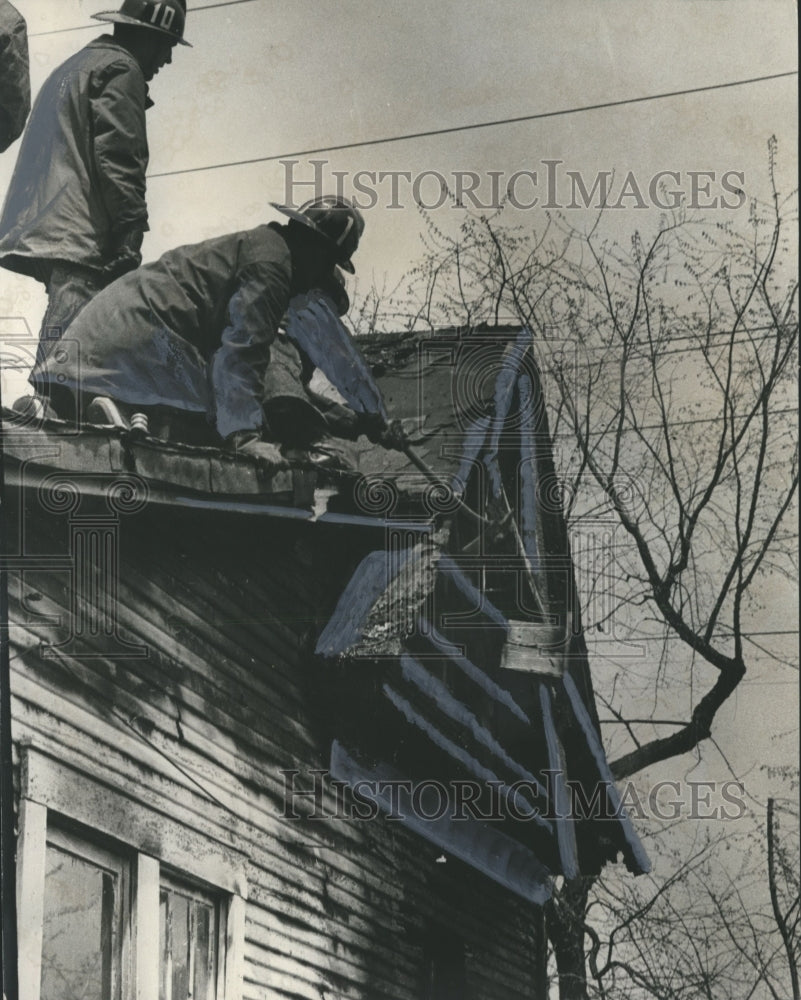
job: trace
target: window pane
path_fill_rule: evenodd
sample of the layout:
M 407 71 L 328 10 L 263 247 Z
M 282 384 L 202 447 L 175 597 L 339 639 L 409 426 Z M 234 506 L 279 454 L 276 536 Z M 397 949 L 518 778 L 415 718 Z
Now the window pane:
M 197 944 L 195 975 L 195 995 L 203 998 L 214 995 L 210 991 L 212 985 L 210 975 L 210 961 L 213 951 L 213 941 L 211 936 L 212 912 L 209 907 L 201 906 L 196 909 L 195 929 Z
M 120 874 L 49 843 L 46 854 L 41 1000 L 107 1000 L 119 997 L 120 971 Z
M 160 892 L 160 1000 L 215 1000 L 217 918 L 217 904 L 213 897 L 199 891 L 172 883 L 164 882 Z

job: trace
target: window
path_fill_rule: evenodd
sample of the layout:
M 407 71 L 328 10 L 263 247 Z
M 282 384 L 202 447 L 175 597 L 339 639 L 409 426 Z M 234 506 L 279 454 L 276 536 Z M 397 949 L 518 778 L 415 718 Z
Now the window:
M 108 852 L 54 829 L 48 833 L 45 865 L 41 976 L 41 1000 L 120 1000 L 122 987 L 124 916 L 128 910 L 128 871 L 123 863 Z
M 219 840 L 154 809 L 152 802 L 138 801 L 129 791 L 127 795 L 34 749 L 24 749 L 18 840 L 17 891 L 20 995 L 29 1000 L 240 1000 L 245 923 L 246 859 L 232 848 L 222 849 Z M 180 802 L 179 788 L 172 803 Z
M 224 900 L 217 894 L 163 870 L 152 858 L 137 866 L 143 885 L 132 884 L 133 856 L 122 847 L 119 853 L 75 833 L 49 826 L 46 841 L 43 905 L 40 1000 L 126 1000 L 131 994 L 128 956 L 137 949 L 133 939 L 130 898 L 151 895 L 148 884 L 158 867 L 158 952 L 138 956 L 140 968 L 158 963 L 159 1000 L 218 1000 L 218 957 L 225 944 L 219 938 Z M 147 904 L 138 908 L 149 925 L 156 914 L 146 914 Z M 141 934 L 140 950 L 147 948 L 146 935 Z
M 218 906 L 213 896 L 168 878 L 163 878 L 160 887 L 159 952 L 160 961 L 159 980 L 159 1000 L 215 1000 L 216 994 L 218 933 Z

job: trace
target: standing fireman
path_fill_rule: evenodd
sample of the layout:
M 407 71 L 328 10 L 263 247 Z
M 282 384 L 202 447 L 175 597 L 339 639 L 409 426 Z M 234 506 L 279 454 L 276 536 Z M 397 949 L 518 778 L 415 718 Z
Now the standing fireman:
M 5 151 L 22 133 L 30 108 L 30 87 L 27 33 L 25 20 L 8 0 L 0 0 L 0 153 Z
M 114 22 L 114 34 L 98 37 L 60 66 L 46 81 L 36 101 L 26 129 L 0 221 L 0 265 L 44 282 L 49 297 L 40 335 L 38 359 L 45 357 L 50 342 L 58 340 L 86 303 L 106 284 L 140 264 L 143 233 L 149 228 L 145 196 L 148 155 L 145 112 L 150 105 L 147 83 L 172 59 L 173 46 L 184 43 L 185 0 L 124 0 L 120 11 L 95 14 L 96 19 Z

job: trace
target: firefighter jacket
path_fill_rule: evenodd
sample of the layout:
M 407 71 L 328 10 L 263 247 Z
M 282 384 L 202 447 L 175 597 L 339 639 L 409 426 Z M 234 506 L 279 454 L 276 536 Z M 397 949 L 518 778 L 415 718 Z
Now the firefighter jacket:
M 31 95 L 30 90 L 29 63 L 26 22 L 8 0 L 0 0 L 0 152 L 4 152 L 22 133 L 30 108 Z
M 285 228 L 274 223 L 171 250 L 155 262 L 123 276 L 100 292 L 79 314 L 64 337 L 32 372 L 30 381 L 45 393 L 47 384 L 63 385 L 78 393 L 107 395 L 122 402 L 143 406 L 164 405 L 185 411 L 206 412 L 222 438 L 241 430 L 263 429 L 262 384 L 278 326 L 293 293 L 291 253 L 282 235 Z
M 149 103 L 144 75 L 135 57 L 104 34 L 71 57 L 49 77 L 37 98 L 25 133 L 0 222 L 0 265 L 39 278 L 38 261 L 63 261 L 99 270 L 109 260 L 117 234 L 133 229 L 146 230 L 145 174 L 148 162 L 145 111 Z

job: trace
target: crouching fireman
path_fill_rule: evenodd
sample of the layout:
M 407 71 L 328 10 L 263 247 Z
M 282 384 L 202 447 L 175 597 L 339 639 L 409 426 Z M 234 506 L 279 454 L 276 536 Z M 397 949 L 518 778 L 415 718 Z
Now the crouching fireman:
M 364 218 L 348 200 L 329 196 L 315 199 L 296 210 L 276 205 L 289 219 L 285 225 L 275 222 L 168 251 L 157 261 L 126 274 L 97 294 L 75 318 L 66 336 L 31 373 L 30 382 L 62 418 L 107 422 L 96 410 L 107 401 L 124 414 L 136 411 L 149 415 L 151 429 L 167 423 L 170 437 L 193 443 L 218 443 L 235 453 L 253 457 L 265 473 L 288 467 L 279 447 L 293 437 L 285 406 L 277 406 L 271 416 L 270 399 L 308 393 L 309 369 L 300 352 L 290 346 L 279 328 L 292 298 L 320 288 L 334 300 L 340 312 L 348 307 L 347 293 L 336 277 L 337 267 L 353 273 L 352 259 L 364 230 Z M 392 447 L 392 434 L 371 419 L 312 395 L 310 411 L 321 414 L 329 432 L 354 438 L 361 432 Z M 289 378 L 304 387 L 301 392 L 284 390 Z M 303 432 L 303 443 L 308 444 L 315 434 Z

